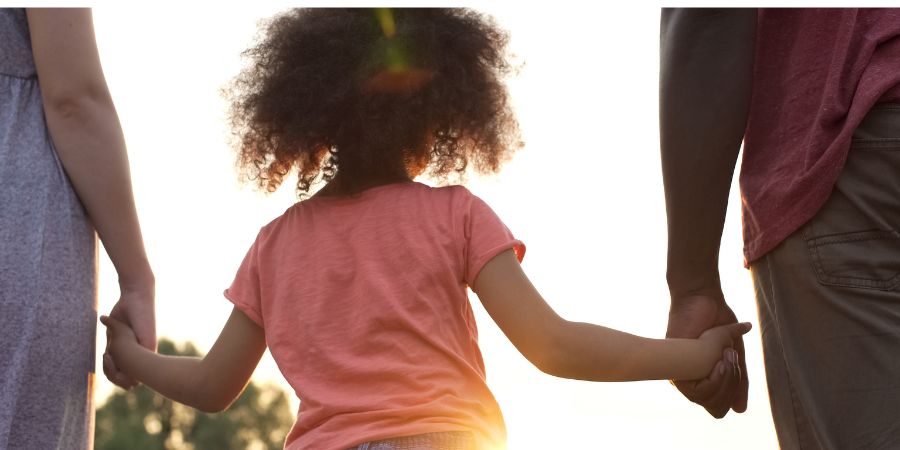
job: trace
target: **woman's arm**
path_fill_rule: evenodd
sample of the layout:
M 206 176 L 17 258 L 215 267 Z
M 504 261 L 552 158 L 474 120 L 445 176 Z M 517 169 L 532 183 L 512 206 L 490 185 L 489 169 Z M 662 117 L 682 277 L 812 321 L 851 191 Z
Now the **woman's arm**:
M 166 356 L 157 354 L 138 345 L 133 333 L 123 322 L 105 316 L 101 317 L 101 322 L 107 326 L 107 336 L 111 344 L 109 350 L 118 368 L 131 377 L 173 400 L 206 412 L 218 412 L 228 408 L 244 389 L 266 348 L 264 332 L 259 326 L 235 307 L 211 351 L 204 358 Z
M 133 197 L 128 160 L 122 130 L 104 78 L 95 42 L 90 9 L 55 9 L 28 9 L 27 14 L 33 51 L 48 127 L 59 158 L 79 198 L 83 204 L 118 274 L 121 297 L 110 315 L 132 326 L 142 346 L 152 350 L 156 348 L 154 301 L 154 277 L 145 251 Z M 104 369 L 110 379 L 123 387 L 133 384 L 105 363 Z
M 533 286 L 521 268 L 512 250 L 501 253 L 487 263 L 478 274 L 473 287 L 490 315 L 520 352 L 539 369 L 554 376 L 593 381 L 629 381 L 655 379 L 696 379 L 708 375 L 722 358 L 724 350 L 749 329 L 749 324 L 735 324 L 710 330 L 698 339 L 649 339 L 593 324 L 571 322 L 563 319 L 552 310 Z

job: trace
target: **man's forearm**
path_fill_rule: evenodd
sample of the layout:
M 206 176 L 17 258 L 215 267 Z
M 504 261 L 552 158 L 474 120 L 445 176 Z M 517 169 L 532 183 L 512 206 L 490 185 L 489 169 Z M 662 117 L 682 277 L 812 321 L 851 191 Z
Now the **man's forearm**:
M 669 239 L 667 277 L 673 298 L 683 295 L 703 293 L 716 295 L 720 289 L 718 275 L 718 252 L 733 172 L 746 125 L 750 102 L 756 23 L 756 11 L 752 9 L 664 9 L 661 17 L 660 66 L 660 133 L 663 177 L 665 189 Z

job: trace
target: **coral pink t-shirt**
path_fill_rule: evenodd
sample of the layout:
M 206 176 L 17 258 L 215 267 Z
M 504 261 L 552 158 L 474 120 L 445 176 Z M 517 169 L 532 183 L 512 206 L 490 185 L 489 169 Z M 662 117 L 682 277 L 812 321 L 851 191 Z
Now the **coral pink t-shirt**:
M 261 230 L 224 296 L 264 329 L 268 347 L 276 363 L 301 400 L 298 417 L 285 443 L 287 449 L 342 450 L 367 441 L 441 431 L 471 431 L 484 447 L 501 447 L 505 442 L 505 428 L 499 406 L 486 385 L 484 365 L 477 341 L 477 329 L 466 293 L 484 264 L 501 252 L 513 248 L 521 261 L 525 248 L 482 200 L 463 187 L 432 188 L 416 182 L 382 185 L 348 197 L 315 197 L 296 204 Z

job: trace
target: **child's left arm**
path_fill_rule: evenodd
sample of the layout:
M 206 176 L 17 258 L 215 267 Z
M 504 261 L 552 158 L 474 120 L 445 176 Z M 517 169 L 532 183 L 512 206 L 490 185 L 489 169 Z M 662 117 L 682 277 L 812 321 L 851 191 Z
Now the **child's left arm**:
M 132 330 L 125 324 L 111 317 L 103 316 L 99 319 L 106 326 L 109 343 L 109 353 L 118 369 L 172 400 L 188 405 L 205 412 L 218 412 L 227 408 L 242 392 L 266 348 L 264 330 L 235 307 L 213 347 L 205 357 L 181 357 L 160 355 L 139 346 Z

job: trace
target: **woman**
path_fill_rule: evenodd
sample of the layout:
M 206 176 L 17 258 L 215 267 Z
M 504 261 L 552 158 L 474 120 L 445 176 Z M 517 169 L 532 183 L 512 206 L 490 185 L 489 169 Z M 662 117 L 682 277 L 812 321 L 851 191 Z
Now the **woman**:
M 127 156 L 122 131 L 100 67 L 89 9 L 0 9 L 0 449 L 91 448 L 93 415 L 92 390 L 96 321 L 96 230 L 118 273 L 121 297 L 111 313 L 134 326 L 141 345 L 155 350 L 154 278 L 145 253 L 132 194 Z M 104 357 L 104 373 L 116 384 L 126 388 L 135 384 Z

